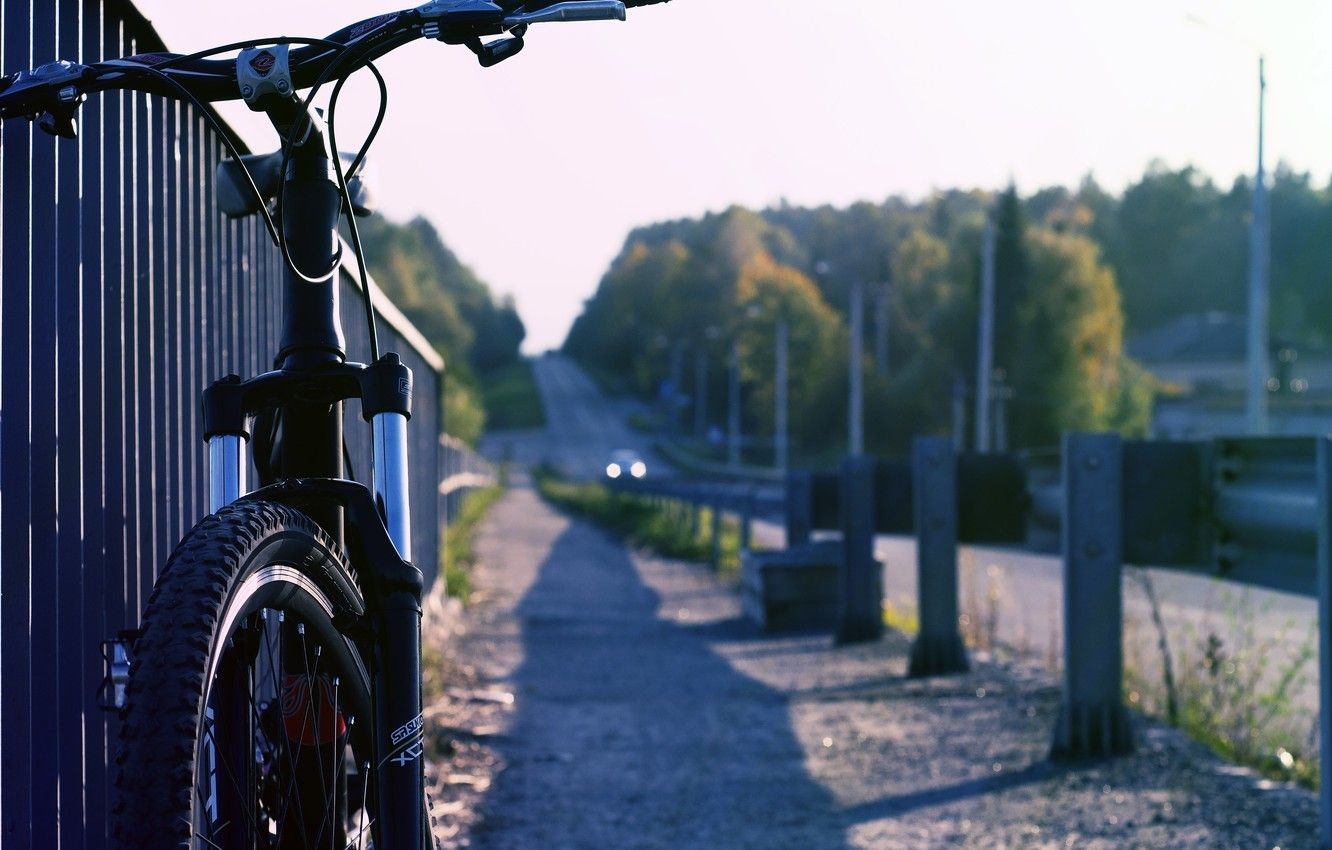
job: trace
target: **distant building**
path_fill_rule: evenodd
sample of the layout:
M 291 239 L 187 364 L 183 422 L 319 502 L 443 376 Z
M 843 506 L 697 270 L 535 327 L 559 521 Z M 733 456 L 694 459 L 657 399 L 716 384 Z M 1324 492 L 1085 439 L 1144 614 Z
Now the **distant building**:
M 1152 435 L 1159 438 L 1178 439 L 1245 434 L 1246 428 L 1247 347 L 1245 318 L 1221 311 L 1186 315 L 1127 341 L 1127 353 L 1152 373 L 1164 385 L 1153 414 Z M 1332 432 L 1332 358 L 1327 351 L 1273 338 L 1268 360 L 1269 422 L 1271 435 L 1308 435 Z

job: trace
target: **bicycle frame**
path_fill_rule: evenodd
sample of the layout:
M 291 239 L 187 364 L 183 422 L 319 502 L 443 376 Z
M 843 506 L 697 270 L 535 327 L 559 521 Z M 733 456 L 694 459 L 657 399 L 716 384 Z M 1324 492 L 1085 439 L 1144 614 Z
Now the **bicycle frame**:
M 309 514 L 347 551 L 364 586 L 369 632 L 377 638 L 363 642 L 364 657 L 374 665 L 375 723 L 372 751 L 377 764 L 376 846 L 418 849 L 421 843 L 423 727 L 420 684 L 421 571 L 411 564 L 407 428 L 411 402 L 411 371 L 390 353 L 369 366 L 346 362 L 345 344 L 338 318 L 336 226 L 341 202 L 322 119 L 291 97 L 265 110 L 288 144 L 291 158 L 282 185 L 282 228 L 296 269 L 328 272 L 312 284 L 287 267 L 283 279 L 283 328 L 276 370 L 245 381 L 234 375 L 218 380 L 203 393 L 205 432 L 208 443 L 210 511 L 245 497 L 246 447 L 253 437 L 246 425 L 251 417 L 270 409 L 280 410 L 283 438 L 277 441 L 277 475 L 247 497 L 287 503 Z M 342 406 L 347 398 L 358 398 L 372 427 L 374 492 L 343 477 Z
M 267 171 L 261 191 L 236 148 L 226 141 L 241 180 L 221 206 L 230 214 L 259 211 L 284 254 L 281 339 L 273 370 L 245 380 L 234 374 L 213 382 L 203 393 L 204 435 L 207 441 L 210 512 L 242 499 L 273 501 L 297 508 L 341 546 L 362 595 L 356 605 L 329 612 L 328 625 L 356 646 L 372 680 L 374 728 L 348 739 L 367 746 L 376 778 L 367 792 L 378 802 L 373 829 L 376 848 L 419 850 L 423 837 L 423 722 L 420 682 L 422 572 L 411 563 L 407 422 L 411 414 L 411 373 L 392 353 L 365 365 L 348 362 L 338 309 L 338 218 L 343 200 L 352 205 L 323 118 L 295 94 L 337 81 L 329 104 L 335 103 L 340 81 L 398 47 L 421 38 L 467 47 L 486 68 L 519 53 L 530 24 L 561 21 L 625 20 L 625 7 L 647 5 L 665 0 L 426 0 L 423 5 L 366 19 L 320 39 L 277 39 L 218 47 L 197 54 L 145 53 L 86 64 L 60 60 L 0 77 L 0 121 L 26 118 L 51 135 L 76 138 L 78 106 L 92 93 L 114 90 L 139 91 L 192 102 L 227 139 L 207 103 L 243 98 L 252 109 L 266 113 L 285 144 L 276 223 L 266 210 L 273 172 Z M 343 402 L 356 398 L 372 428 L 373 490 L 344 478 Z M 299 628 L 287 623 L 278 631 L 282 670 L 316 674 L 315 662 L 286 657 Z M 127 677 L 127 638 L 108 655 L 108 686 L 122 694 Z M 236 756 L 237 765 L 255 757 L 245 740 L 210 742 Z M 251 453 L 260 476 L 257 489 L 246 492 Z M 299 754 L 289 761 L 294 775 L 305 771 Z M 322 564 L 302 562 L 298 570 L 317 574 Z M 235 59 L 213 58 L 239 48 Z M 282 803 L 300 799 L 280 790 Z M 337 740 L 317 746 L 338 748 Z

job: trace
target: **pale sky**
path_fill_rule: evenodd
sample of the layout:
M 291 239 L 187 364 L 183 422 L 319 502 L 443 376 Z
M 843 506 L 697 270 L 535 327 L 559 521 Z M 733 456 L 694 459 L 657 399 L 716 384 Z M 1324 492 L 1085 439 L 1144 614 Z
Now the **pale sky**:
M 935 188 L 1002 188 L 1012 178 L 1024 193 L 1052 184 L 1075 186 L 1087 172 L 1116 193 L 1156 157 L 1175 167 L 1193 163 L 1224 186 L 1256 165 L 1258 51 L 1267 54 L 1267 161 L 1270 170 L 1280 158 L 1325 185 L 1332 172 L 1332 5 L 1324 0 L 1123 0 L 1113 3 L 1024 0 L 1003 3 L 870 0 L 678 0 L 629 11 L 629 21 L 533 26 L 524 52 L 494 69 L 481 69 L 465 48 L 421 41 L 380 60 L 390 90 L 389 117 L 371 154 L 380 209 L 399 221 L 421 213 L 433 222 L 449 246 L 500 294 L 513 294 L 527 328 L 530 353 L 558 345 L 633 226 L 724 209 L 734 203 L 757 208 L 777 203 L 844 205 L 898 194 L 919 199 Z M 254 36 L 319 36 L 396 7 L 366 0 L 236 0 L 202 6 L 177 0 L 135 0 L 171 48 L 182 53 Z M 375 105 L 374 85 L 348 85 L 339 107 L 342 146 L 356 147 Z M 241 106 L 227 112 L 254 149 L 272 149 L 271 133 Z

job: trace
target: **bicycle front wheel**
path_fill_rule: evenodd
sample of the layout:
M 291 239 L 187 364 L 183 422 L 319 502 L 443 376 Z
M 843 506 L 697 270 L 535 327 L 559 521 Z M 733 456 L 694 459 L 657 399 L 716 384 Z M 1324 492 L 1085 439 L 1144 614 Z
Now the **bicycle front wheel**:
M 156 586 L 144 618 L 127 689 L 116 780 L 115 833 L 121 847 L 258 848 L 369 848 L 373 810 L 369 674 L 359 651 L 341 628 L 363 611 L 362 597 L 345 555 L 311 519 L 290 508 L 272 503 L 238 502 L 201 521 L 177 547 Z

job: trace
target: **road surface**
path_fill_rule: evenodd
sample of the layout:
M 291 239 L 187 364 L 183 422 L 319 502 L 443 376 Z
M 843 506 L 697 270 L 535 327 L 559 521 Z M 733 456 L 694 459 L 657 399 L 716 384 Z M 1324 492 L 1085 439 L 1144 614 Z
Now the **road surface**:
M 607 399 L 582 369 L 564 355 L 551 353 L 531 360 L 533 371 L 544 405 L 547 423 L 544 428 L 521 432 L 508 432 L 487 436 L 482 443 L 482 451 L 491 458 L 512 460 L 528 468 L 546 462 L 573 478 L 586 480 L 602 476 L 613 451 L 627 449 L 637 452 L 648 463 L 649 475 L 659 475 L 671 468 L 652 450 L 652 436 L 632 429 L 628 423 L 631 414 L 641 409 L 634 401 Z

